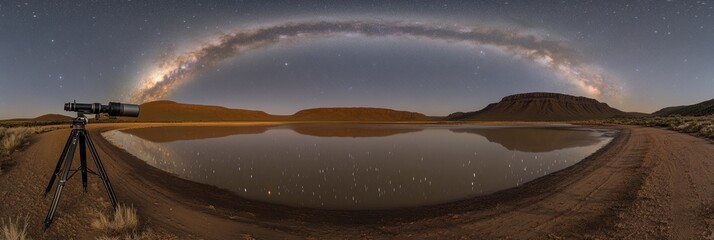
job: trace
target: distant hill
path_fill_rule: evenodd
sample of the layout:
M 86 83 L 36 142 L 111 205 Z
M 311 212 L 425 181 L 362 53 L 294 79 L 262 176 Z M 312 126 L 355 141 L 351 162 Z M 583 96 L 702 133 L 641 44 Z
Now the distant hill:
M 68 121 L 74 118 L 69 116 L 58 114 L 47 114 L 40 116 L 30 120 L 34 121 Z
M 505 97 L 499 102 L 490 104 L 486 107 L 478 111 L 465 113 L 461 112 L 453 113 L 446 118 L 449 120 L 475 120 L 498 121 L 560 121 L 583 120 L 630 116 L 629 114 L 613 108 L 606 104 L 590 98 L 573 96 L 564 94 L 554 93 L 537 92 L 529 93 L 517 94 Z
M 219 106 L 184 104 L 171 101 L 156 101 L 147 103 L 140 104 L 140 114 L 138 118 L 121 118 L 130 121 L 167 121 L 171 122 L 192 121 L 425 121 L 433 119 L 420 113 L 394 110 L 381 108 L 319 108 L 302 110 L 290 116 L 272 115 L 261 111 L 238 109 L 231 109 Z
M 381 108 L 372 108 L 356 107 L 354 108 L 319 108 L 302 110 L 289 117 L 290 120 L 299 121 L 428 121 L 433 119 L 423 114 L 414 112 L 403 111 Z
M 17 122 L 23 121 L 44 122 L 49 122 L 64 121 L 68 121 L 74 118 L 69 116 L 58 114 L 47 114 L 34 118 L 20 118 L 10 119 L 0 120 L 0 121 L 5 122 Z
M 652 115 L 659 116 L 663 116 L 674 115 L 678 114 L 684 116 L 695 116 L 714 115 L 714 99 L 710 100 L 706 101 L 692 105 L 678 106 L 664 108 L 660 110 L 653 113 Z
M 280 116 L 274 116 L 261 111 L 237 109 L 231 109 L 218 106 L 202 105 L 184 104 L 171 101 L 155 101 L 146 103 L 140 105 L 140 114 L 138 118 L 124 118 L 125 120 L 148 121 L 237 121 L 254 121 L 275 120 Z
M 140 104 L 140 114 L 138 118 L 132 118 L 120 117 L 124 121 L 161 122 L 241 121 L 351 121 L 358 122 L 381 121 L 386 122 L 397 121 L 468 120 L 487 121 L 564 121 L 598 119 L 614 117 L 642 117 L 646 115 L 641 113 L 626 113 L 593 99 L 556 93 L 536 92 L 511 95 L 503 98 L 500 102 L 490 104 L 479 111 L 454 113 L 445 118 L 430 117 L 420 113 L 382 108 L 354 107 L 317 108 L 301 110 L 292 115 L 272 115 L 262 111 L 239 109 L 234 109 L 218 106 L 186 104 L 169 101 L 157 101 Z M 714 99 L 696 105 L 667 108 L 657 112 L 678 110 L 684 112 L 695 114 L 711 114 L 714 108 Z M 34 119 L 41 121 L 68 120 L 72 117 L 54 114 L 49 114 Z M 318 133 L 328 135 L 333 133 Z

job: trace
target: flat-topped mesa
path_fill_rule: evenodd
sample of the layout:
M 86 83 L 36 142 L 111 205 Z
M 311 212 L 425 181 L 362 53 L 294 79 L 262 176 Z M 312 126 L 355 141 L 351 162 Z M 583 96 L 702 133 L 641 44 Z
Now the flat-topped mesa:
M 501 102 L 516 101 L 522 101 L 526 100 L 531 101 L 540 100 L 557 101 L 578 102 L 594 104 L 603 104 L 606 106 L 608 105 L 598 101 L 594 99 L 589 98 L 580 96 L 575 96 L 557 93 L 541 92 L 534 92 L 532 93 L 525 93 L 510 95 L 502 98 Z
M 474 120 L 497 121 L 567 121 L 578 120 L 599 119 L 629 115 L 606 104 L 590 98 L 556 93 L 538 92 L 534 93 L 526 93 L 511 95 L 503 98 L 500 102 L 491 104 L 479 111 L 464 113 L 457 113 L 450 115 L 448 119 L 453 120 Z

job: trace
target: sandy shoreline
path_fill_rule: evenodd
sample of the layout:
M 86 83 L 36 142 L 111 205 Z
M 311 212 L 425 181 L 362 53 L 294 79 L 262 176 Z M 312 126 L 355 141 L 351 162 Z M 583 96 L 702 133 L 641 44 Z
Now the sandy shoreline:
M 177 178 L 152 167 L 115 147 L 100 136 L 101 131 L 132 126 L 167 125 L 160 124 L 103 124 L 89 125 L 90 131 L 111 179 L 120 202 L 135 205 L 144 223 L 160 235 L 175 235 L 181 238 L 232 239 L 249 236 L 261 239 L 317 237 L 322 238 L 509 238 L 621 238 L 636 236 L 640 238 L 701 238 L 710 236 L 714 227 L 714 144 L 704 139 L 660 129 L 635 127 L 621 127 L 621 133 L 608 145 L 576 165 L 518 187 L 490 195 L 436 206 L 384 211 L 335 211 L 293 208 L 244 200 L 227 191 Z M 96 235 L 89 225 L 99 211 L 108 211 L 108 203 L 98 178 L 90 178 L 89 193 L 81 193 L 81 180 L 73 179 L 68 182 L 52 228 L 43 234 L 41 224 L 51 199 L 41 197 L 48 179 L 70 129 L 63 129 L 35 136 L 30 147 L 14 155 L 16 164 L 0 176 L 0 217 L 26 215 L 30 217 L 29 233 L 34 238 L 90 238 Z

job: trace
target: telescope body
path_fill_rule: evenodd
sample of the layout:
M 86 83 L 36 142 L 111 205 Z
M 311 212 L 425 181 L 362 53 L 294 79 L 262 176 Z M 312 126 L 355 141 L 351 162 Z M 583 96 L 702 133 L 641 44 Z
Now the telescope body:
M 81 103 L 71 102 L 64 104 L 64 110 L 78 112 L 86 114 L 95 114 L 106 113 L 110 116 L 115 117 L 123 116 L 124 117 L 138 117 L 140 110 L 139 106 L 134 104 L 127 104 L 115 102 L 111 102 L 107 105 L 103 105 L 99 103 Z

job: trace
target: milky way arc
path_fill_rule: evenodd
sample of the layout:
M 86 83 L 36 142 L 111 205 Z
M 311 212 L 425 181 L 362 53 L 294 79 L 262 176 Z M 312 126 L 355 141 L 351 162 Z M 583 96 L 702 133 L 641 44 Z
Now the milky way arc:
M 139 103 L 162 99 L 179 87 L 183 83 L 192 80 L 194 75 L 207 70 L 228 59 L 239 56 L 245 51 L 262 48 L 282 42 L 304 38 L 356 34 L 370 38 L 375 37 L 401 37 L 466 43 L 476 45 L 494 47 L 544 66 L 559 76 L 568 83 L 577 87 L 590 96 L 609 95 L 618 95 L 618 88 L 601 73 L 581 60 L 574 50 L 557 40 L 543 38 L 513 30 L 482 27 L 457 27 L 432 24 L 396 22 L 344 21 L 307 21 L 305 22 L 292 22 L 231 33 L 220 36 L 215 43 L 201 45 L 194 50 L 168 59 L 162 59 L 159 65 L 140 79 L 140 83 L 129 96 L 128 101 Z

